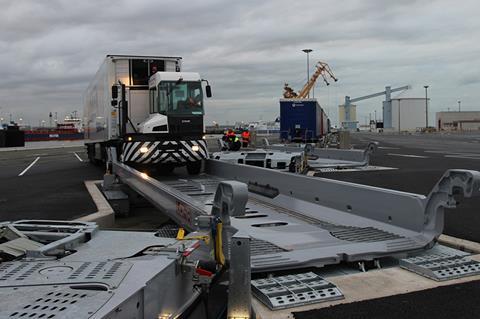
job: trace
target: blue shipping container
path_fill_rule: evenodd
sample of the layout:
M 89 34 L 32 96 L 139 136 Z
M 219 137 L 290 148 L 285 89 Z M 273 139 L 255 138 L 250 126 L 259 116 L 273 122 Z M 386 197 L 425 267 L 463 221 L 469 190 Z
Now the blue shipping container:
M 306 100 L 280 99 L 280 123 L 281 139 L 289 141 L 297 141 L 307 142 L 316 141 L 328 132 L 328 120 L 326 115 L 316 100 Z

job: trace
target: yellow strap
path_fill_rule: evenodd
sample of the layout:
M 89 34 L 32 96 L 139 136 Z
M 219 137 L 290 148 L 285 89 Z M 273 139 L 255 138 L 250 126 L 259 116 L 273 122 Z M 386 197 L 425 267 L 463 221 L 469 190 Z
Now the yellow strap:
M 216 254 L 215 258 L 218 264 L 225 265 L 225 257 L 223 253 L 222 244 L 222 233 L 223 225 L 222 223 L 218 223 L 217 225 L 216 240 L 216 246 L 215 248 Z
M 205 242 L 208 245 L 210 241 L 210 236 L 206 235 L 198 236 L 189 236 L 185 237 L 185 231 L 183 228 L 179 228 L 176 238 L 178 240 L 201 240 Z
M 204 236 L 193 236 L 184 238 L 184 240 L 201 240 L 203 241 L 208 245 L 210 241 L 210 236 L 206 235 L 202 235 Z

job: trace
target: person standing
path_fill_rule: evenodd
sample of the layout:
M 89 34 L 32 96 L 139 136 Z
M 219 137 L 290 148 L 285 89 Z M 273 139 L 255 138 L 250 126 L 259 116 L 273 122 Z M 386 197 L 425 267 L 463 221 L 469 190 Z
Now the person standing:
M 245 131 L 244 129 L 241 135 L 242 139 L 242 145 L 244 148 L 248 147 L 248 146 L 250 142 L 250 134 L 249 130 L 246 129 Z

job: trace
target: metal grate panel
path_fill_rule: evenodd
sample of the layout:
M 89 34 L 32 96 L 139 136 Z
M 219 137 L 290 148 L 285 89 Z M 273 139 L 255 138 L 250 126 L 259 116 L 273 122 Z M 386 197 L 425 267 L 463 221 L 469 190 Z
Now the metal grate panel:
M 89 282 L 103 283 L 111 287 L 117 286 L 125 276 L 131 267 L 130 262 L 120 261 L 96 262 L 69 262 L 50 261 L 46 262 L 12 262 L 4 263 L 0 272 L 0 287 L 17 286 L 55 284 L 55 283 L 64 284 L 71 284 Z
M 404 237 L 372 227 L 366 227 L 362 228 L 358 227 L 349 227 L 344 229 L 330 231 L 331 235 L 339 239 L 347 241 L 358 242 L 373 242 L 391 240 L 400 239 Z
M 340 299 L 344 298 L 342 292 L 334 285 L 312 272 L 275 277 L 263 279 L 252 280 L 252 286 L 254 295 L 262 302 L 271 309 L 274 310 L 299 306 L 307 304 L 322 302 Z
M 156 231 L 155 236 L 163 238 L 176 238 L 179 228 L 178 226 L 174 225 L 167 225 L 163 227 L 162 227 Z
M 423 254 L 407 258 L 400 259 L 399 263 L 401 267 L 408 270 L 437 281 L 442 281 L 480 274 L 480 262 L 471 259 L 467 253 L 443 246 L 437 246 L 429 253 Z
M 0 318 L 7 318 L 11 319 L 24 318 L 44 319 L 61 318 L 88 318 L 102 306 L 113 294 L 105 290 L 72 289 L 67 286 L 39 286 L 37 287 L 4 288 L 0 290 L 0 297 L 2 301 L 2 307 L 0 310 Z
M 252 238 L 250 242 L 250 252 L 251 256 L 262 255 L 267 254 L 271 254 L 289 251 L 285 249 L 284 249 L 269 242 L 262 240 L 254 238 Z
M 278 212 L 304 221 L 315 226 L 329 231 L 332 236 L 342 240 L 354 242 L 375 242 L 393 240 L 405 239 L 404 237 L 372 227 L 358 227 L 341 225 L 332 223 L 291 210 L 275 206 L 256 199 L 248 199 L 258 205 L 261 205 L 272 209 Z M 408 243 L 403 243 L 408 249 L 413 241 L 408 241 Z

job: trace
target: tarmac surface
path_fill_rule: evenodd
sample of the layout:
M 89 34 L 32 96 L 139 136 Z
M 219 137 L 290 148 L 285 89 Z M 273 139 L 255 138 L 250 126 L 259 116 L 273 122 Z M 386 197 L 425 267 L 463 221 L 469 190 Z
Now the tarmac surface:
M 5 151 L 0 152 L 0 221 L 27 219 L 72 219 L 95 212 L 96 207 L 84 185 L 84 180 L 99 180 L 103 174 L 102 168 L 91 165 L 88 161 L 83 146 L 74 147 L 31 149 L 18 150 L 9 152 Z M 42 147 L 52 147 L 46 144 Z
M 480 282 L 475 281 L 467 283 L 447 286 L 410 293 L 346 304 L 304 312 L 298 312 L 294 313 L 294 319 L 385 319 L 428 319 L 426 318 L 439 319 L 470 318 L 475 319 L 480 317 L 480 305 L 477 301 L 480 290 Z

